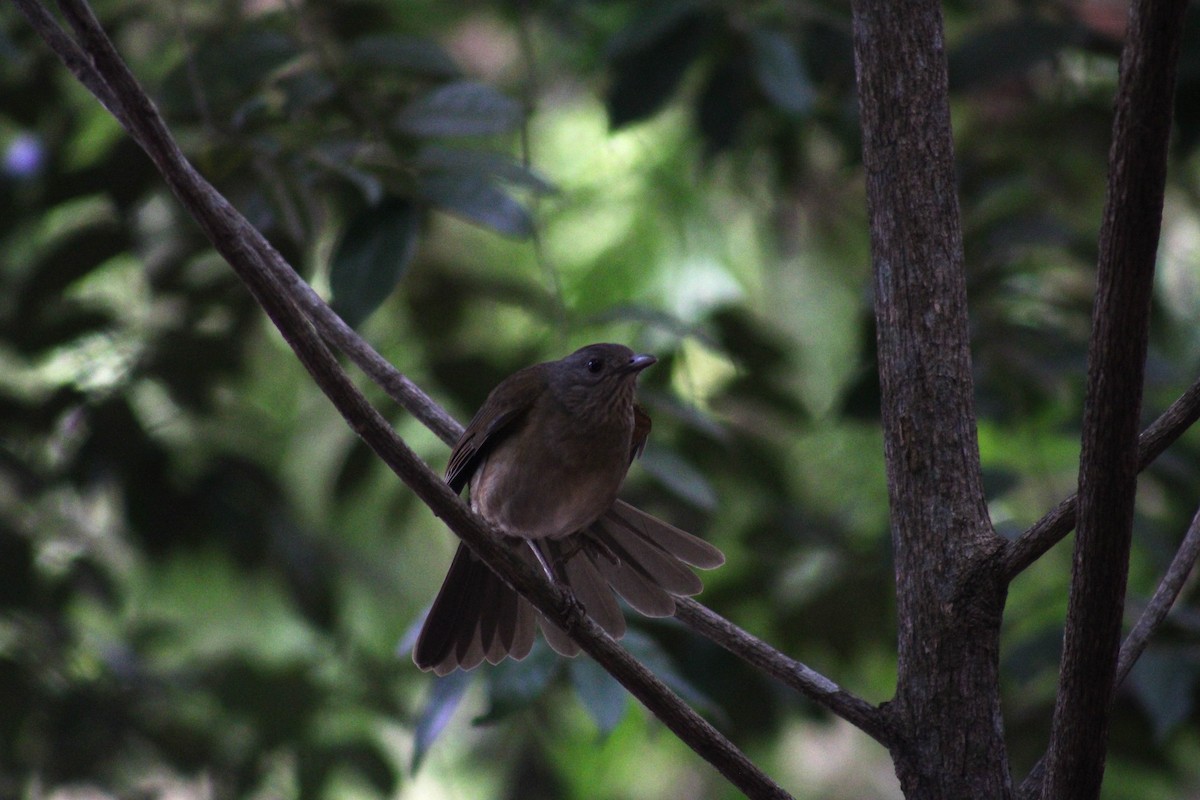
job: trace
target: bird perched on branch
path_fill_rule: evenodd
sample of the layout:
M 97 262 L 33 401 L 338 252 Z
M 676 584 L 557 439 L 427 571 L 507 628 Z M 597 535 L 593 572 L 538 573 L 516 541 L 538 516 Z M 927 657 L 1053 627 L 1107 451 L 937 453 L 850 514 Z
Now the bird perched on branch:
M 641 453 L 651 427 L 650 418 L 634 401 L 636 377 L 657 360 L 618 344 L 591 344 L 564 358 L 522 369 L 501 382 L 489 395 L 454 447 L 444 478 L 456 492 L 469 483 L 472 508 L 520 545 L 519 553 L 571 589 L 591 618 L 616 639 L 625 632 L 625 621 L 613 591 L 647 616 L 672 616 L 675 597 L 699 594 L 703 584 L 687 565 L 709 569 L 725 562 L 721 551 L 698 538 L 615 499 L 632 460 Z M 416 666 L 443 676 L 457 668 L 470 669 L 485 660 L 494 665 L 507 656 L 520 660 L 531 651 L 537 622 L 554 651 L 567 656 L 577 655 L 580 646 L 512 589 L 461 543 L 419 636 L 413 655 Z

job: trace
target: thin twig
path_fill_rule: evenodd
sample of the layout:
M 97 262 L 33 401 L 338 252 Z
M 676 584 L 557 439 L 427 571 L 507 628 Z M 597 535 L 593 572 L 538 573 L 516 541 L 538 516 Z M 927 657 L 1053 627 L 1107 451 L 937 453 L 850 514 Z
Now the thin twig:
M 1191 523 L 1188 530 L 1164 576 L 1146 607 L 1122 644 L 1118 661 L 1116 685 L 1120 686 L 1144 651 L 1149 640 L 1164 622 L 1177 599 L 1200 554 L 1200 510 L 1198 510 Z

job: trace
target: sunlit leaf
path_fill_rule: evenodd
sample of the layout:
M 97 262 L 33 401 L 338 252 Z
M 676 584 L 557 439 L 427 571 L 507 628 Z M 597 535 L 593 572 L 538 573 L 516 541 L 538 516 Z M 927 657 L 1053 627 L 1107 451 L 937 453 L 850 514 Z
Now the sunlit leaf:
M 356 326 L 373 312 L 395 288 L 416 251 L 419 237 L 419 213 L 411 202 L 401 198 L 391 197 L 362 212 L 349 223 L 331 259 L 330 278 L 334 309 L 352 326 Z

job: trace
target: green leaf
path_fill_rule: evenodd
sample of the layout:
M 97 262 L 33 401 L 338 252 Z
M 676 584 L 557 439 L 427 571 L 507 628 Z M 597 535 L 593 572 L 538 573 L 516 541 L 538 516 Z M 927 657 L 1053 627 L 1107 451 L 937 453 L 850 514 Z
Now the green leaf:
M 431 174 L 440 172 L 462 174 L 472 174 L 482 177 L 492 178 L 529 189 L 540 194 L 548 194 L 556 191 L 556 187 L 536 172 L 516 161 L 509 155 L 495 151 L 444 147 L 432 145 L 421 150 L 412 163 L 418 171 Z
M 438 78 L 451 79 L 459 77 L 461 72 L 454 60 L 438 43 L 426 38 L 406 35 L 373 34 L 361 37 L 350 46 L 347 57 L 349 63 L 355 66 L 371 69 L 381 69 Z
M 814 91 L 794 42 L 781 33 L 756 28 L 750 35 L 753 70 L 759 86 L 770 101 L 779 109 L 791 115 L 798 116 L 806 113 L 811 109 L 814 97 Z
M 533 233 L 533 221 L 525 208 L 504 190 L 483 176 L 475 174 L 459 174 L 441 173 L 423 177 L 420 181 L 418 191 L 422 197 L 438 208 L 507 235 L 525 239 Z
M 330 282 L 333 295 L 333 308 L 354 328 L 368 317 L 394 289 L 415 253 L 419 238 L 419 213 L 411 201 L 393 196 L 362 212 L 349 223 L 333 255 L 330 270 Z
M 456 670 L 448 675 L 433 679 L 429 697 L 416 722 L 414 733 L 414 745 L 411 769 L 415 773 L 424 757 L 450 720 L 460 704 L 471 682 L 472 673 Z
M 487 84 L 468 81 L 461 81 L 440 87 L 418 97 L 403 108 L 395 118 L 394 125 L 400 132 L 415 136 L 464 136 L 506 133 L 517 128 L 522 118 L 522 110 L 519 103 Z
M 576 692 L 588 713 L 595 721 L 602 734 L 608 735 L 617 725 L 626 711 L 629 696 L 624 688 L 606 671 L 590 658 L 581 657 L 570 662 L 570 677 Z

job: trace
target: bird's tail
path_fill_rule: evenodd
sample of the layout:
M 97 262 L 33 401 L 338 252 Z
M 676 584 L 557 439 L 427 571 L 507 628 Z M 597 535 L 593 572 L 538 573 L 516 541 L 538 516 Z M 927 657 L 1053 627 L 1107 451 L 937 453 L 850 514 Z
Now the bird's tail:
M 610 635 L 620 639 L 627 626 L 614 592 L 642 614 L 654 617 L 672 616 L 675 611 L 675 597 L 697 595 L 703 586 L 688 565 L 711 570 L 725 562 L 720 550 L 702 540 L 620 501 L 584 531 L 561 539 L 532 541 L 518 551 L 534 566 L 540 561 L 531 548 L 538 546 L 558 581 L 568 586 L 590 616 Z M 486 659 L 492 665 L 509 656 L 519 660 L 531 651 L 536 619 L 552 649 L 564 656 L 575 656 L 580 646 L 514 591 L 461 543 L 423 627 L 412 655 L 417 666 L 443 676 L 456 668 L 471 669 Z

